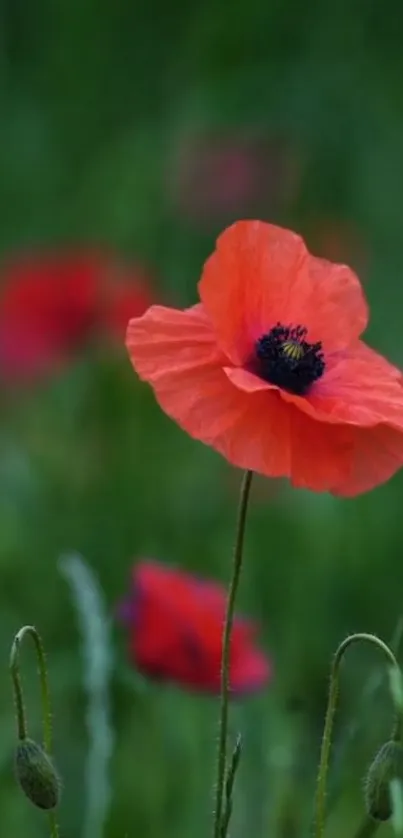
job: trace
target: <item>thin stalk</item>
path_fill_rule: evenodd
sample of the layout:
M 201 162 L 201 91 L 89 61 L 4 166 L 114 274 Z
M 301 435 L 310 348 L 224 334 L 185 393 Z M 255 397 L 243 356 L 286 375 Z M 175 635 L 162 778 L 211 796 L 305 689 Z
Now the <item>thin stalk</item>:
M 358 642 L 367 642 L 378 647 L 387 658 L 391 667 L 398 669 L 398 665 L 395 656 L 386 644 L 374 635 L 366 633 L 356 633 L 348 637 L 341 643 L 336 652 L 333 661 L 331 671 L 329 694 L 322 741 L 319 767 L 316 790 L 316 805 L 315 838 L 323 838 L 325 821 L 325 810 L 326 788 L 335 712 L 336 712 L 339 687 L 339 670 L 344 655 L 349 646 Z M 394 735 L 400 722 L 395 722 Z
M 241 749 L 242 743 L 240 734 L 239 734 L 233 751 L 226 778 L 225 787 L 225 802 L 221 828 L 221 838 L 226 838 L 228 831 L 232 814 L 233 800 L 233 792 L 235 779 L 241 755 Z
M 20 741 L 27 738 L 28 730 L 26 714 L 24 705 L 19 662 L 20 647 L 25 637 L 29 635 L 34 643 L 38 664 L 43 720 L 43 739 L 44 751 L 51 756 L 52 744 L 52 722 L 50 696 L 45 652 L 40 635 L 33 626 L 25 626 L 19 630 L 14 639 L 11 650 L 9 667 L 13 685 L 16 708 L 17 724 L 17 734 Z M 59 831 L 55 813 L 52 811 L 48 814 L 51 838 L 59 838 Z
M 223 633 L 221 667 L 221 700 L 219 726 L 216 791 L 215 800 L 214 825 L 213 834 L 214 838 L 220 838 L 223 815 L 223 803 L 226 779 L 227 761 L 228 720 L 229 712 L 230 650 L 236 598 L 239 584 L 242 565 L 244 537 L 249 497 L 253 472 L 245 471 L 241 486 L 232 569 L 232 574 L 228 594 L 226 612 Z

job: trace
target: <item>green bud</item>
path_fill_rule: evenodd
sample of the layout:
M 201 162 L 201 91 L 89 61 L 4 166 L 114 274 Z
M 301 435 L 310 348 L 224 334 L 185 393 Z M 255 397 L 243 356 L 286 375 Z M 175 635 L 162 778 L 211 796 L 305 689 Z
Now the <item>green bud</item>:
M 17 780 L 21 788 L 30 801 L 39 808 L 47 810 L 54 809 L 58 804 L 60 796 L 60 780 L 50 758 L 36 742 L 26 737 L 18 743 L 15 755 L 15 764 Z
M 378 821 L 386 821 L 392 816 L 393 810 L 392 801 L 390 793 L 390 784 L 393 779 L 403 780 L 403 748 L 398 742 L 392 741 L 387 741 L 380 749 L 376 755 L 369 769 L 365 782 L 365 799 L 367 812 L 374 819 Z

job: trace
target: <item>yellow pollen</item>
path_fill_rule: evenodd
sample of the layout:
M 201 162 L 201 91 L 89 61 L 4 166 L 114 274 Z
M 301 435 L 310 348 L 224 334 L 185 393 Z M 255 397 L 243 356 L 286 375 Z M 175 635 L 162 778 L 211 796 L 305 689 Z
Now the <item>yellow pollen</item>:
M 283 354 L 293 360 L 299 360 L 303 357 L 304 353 L 303 346 L 299 342 L 290 340 L 284 342 L 281 347 Z

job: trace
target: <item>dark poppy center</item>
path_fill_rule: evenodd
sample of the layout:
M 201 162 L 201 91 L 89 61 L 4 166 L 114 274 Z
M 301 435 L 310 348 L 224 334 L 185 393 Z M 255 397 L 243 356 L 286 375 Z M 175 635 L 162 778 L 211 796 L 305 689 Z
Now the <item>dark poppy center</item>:
M 277 323 L 271 330 L 260 337 L 255 344 L 255 360 L 254 367 L 257 374 L 264 380 L 292 393 L 299 395 L 305 395 L 313 383 L 322 376 L 325 369 L 325 363 L 321 342 L 312 343 L 306 342 L 307 329 L 301 325 L 295 326 L 287 326 Z

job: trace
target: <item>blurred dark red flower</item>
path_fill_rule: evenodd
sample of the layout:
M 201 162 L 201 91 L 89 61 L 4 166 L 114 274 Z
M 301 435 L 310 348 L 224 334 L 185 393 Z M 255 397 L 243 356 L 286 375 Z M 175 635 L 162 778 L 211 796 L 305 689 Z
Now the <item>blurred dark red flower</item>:
M 123 341 L 128 320 L 135 314 L 141 315 L 153 300 L 152 292 L 144 274 L 134 268 L 124 268 L 109 255 L 88 251 L 68 251 L 43 254 L 15 259 L 4 265 L 0 282 L 0 377 L 7 381 L 28 381 L 52 372 L 74 351 L 78 350 L 94 334 L 109 335 Z
M 129 649 L 132 662 L 144 674 L 151 677 L 175 682 L 185 688 L 212 693 L 220 693 L 220 667 L 222 634 L 226 600 L 225 590 L 217 583 L 205 580 L 150 560 L 143 560 L 133 568 L 132 588 L 129 598 L 119 605 L 119 616 L 127 624 L 129 631 Z M 270 677 L 271 667 L 267 657 L 255 645 L 255 624 L 238 616 L 235 621 L 232 639 L 230 670 L 230 688 L 233 693 L 239 695 L 263 687 Z

